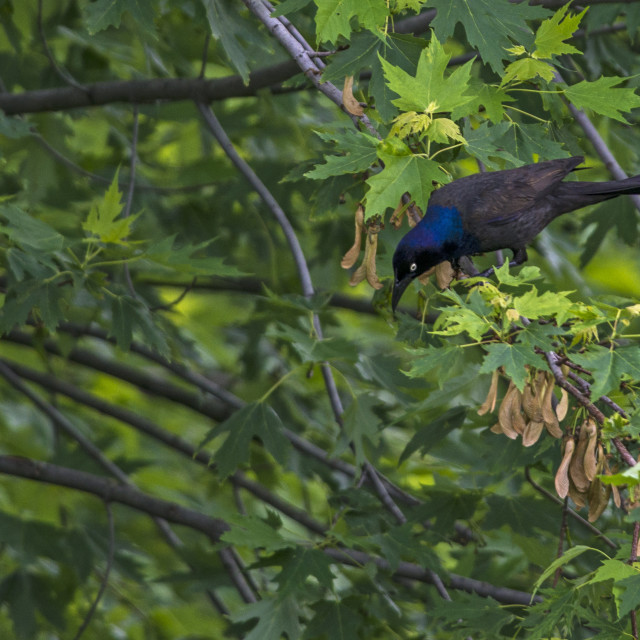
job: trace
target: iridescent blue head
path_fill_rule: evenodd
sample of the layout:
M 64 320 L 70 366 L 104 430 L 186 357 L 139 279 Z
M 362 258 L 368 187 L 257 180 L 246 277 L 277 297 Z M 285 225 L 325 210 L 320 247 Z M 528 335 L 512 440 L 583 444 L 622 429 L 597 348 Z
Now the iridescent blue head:
M 464 231 L 460 212 L 454 207 L 430 206 L 421 221 L 403 237 L 397 246 L 393 258 L 393 266 L 395 279 L 392 296 L 392 308 L 394 312 L 403 293 L 412 281 L 427 270 L 445 260 L 451 260 L 474 252 L 475 240 Z

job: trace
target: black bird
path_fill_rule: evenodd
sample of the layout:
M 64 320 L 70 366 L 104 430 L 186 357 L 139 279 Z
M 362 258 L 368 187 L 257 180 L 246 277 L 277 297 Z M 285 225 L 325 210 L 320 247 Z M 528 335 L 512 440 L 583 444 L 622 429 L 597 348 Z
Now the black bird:
M 562 182 L 585 159 L 580 156 L 552 160 L 508 170 L 475 174 L 455 180 L 432 193 L 423 219 L 402 238 L 395 251 L 393 261 L 395 279 L 392 296 L 392 307 L 394 311 L 403 293 L 413 279 L 444 260 L 456 262 L 460 257 L 501 249 L 511 249 L 514 255 L 513 266 L 527 261 L 526 246 L 553 220 L 562 214 L 624 194 L 640 193 L 640 175 L 623 180 L 600 182 Z

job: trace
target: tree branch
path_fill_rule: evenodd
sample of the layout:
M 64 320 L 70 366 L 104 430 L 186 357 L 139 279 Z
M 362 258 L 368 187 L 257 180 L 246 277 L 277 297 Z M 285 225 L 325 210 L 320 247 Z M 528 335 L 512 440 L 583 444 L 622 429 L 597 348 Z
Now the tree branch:
M 516 604 L 528 607 L 532 602 L 532 594 L 504 587 L 498 587 L 492 584 L 450 573 L 446 584 L 451 588 L 477 594 L 486 597 L 490 597 L 504 604 Z M 386 560 L 372 556 L 362 551 L 330 548 L 325 548 L 324 553 L 342 564 L 361 567 L 372 562 L 380 569 L 390 572 L 390 565 Z M 429 570 L 414 564 L 406 562 L 400 562 L 396 570 L 391 574 L 395 577 L 415 580 L 432 584 L 432 577 Z M 536 595 L 533 602 L 541 602 L 542 598 Z
M 200 531 L 208 536 L 215 542 L 219 541 L 222 534 L 231 528 L 220 518 L 214 518 L 184 507 L 176 503 L 150 496 L 133 487 L 120 484 L 92 474 L 26 458 L 0 455 L 0 473 L 66 487 L 94 495 L 107 502 L 117 502 L 153 516 Z
M 125 408 L 108 402 L 52 375 L 39 372 L 18 363 L 0 360 L 0 367 L 5 366 L 9 368 L 22 378 L 32 381 L 57 394 L 61 394 L 82 405 L 114 418 L 146 435 L 214 472 L 215 468 L 210 463 L 210 454 L 203 450 L 195 447 L 183 439 Z M 238 471 L 230 479 L 231 483 L 248 491 L 256 497 L 312 531 L 321 535 L 326 532 L 327 527 L 310 516 L 307 512 L 300 509 L 271 492 L 263 486 Z
M 115 548 L 115 531 L 113 514 L 110 503 L 105 501 L 104 504 L 107 515 L 109 532 L 107 561 L 105 571 L 100 583 L 100 587 L 96 596 L 92 603 L 90 608 L 73 639 L 74 640 L 79 640 L 88 626 L 106 589 L 113 563 Z

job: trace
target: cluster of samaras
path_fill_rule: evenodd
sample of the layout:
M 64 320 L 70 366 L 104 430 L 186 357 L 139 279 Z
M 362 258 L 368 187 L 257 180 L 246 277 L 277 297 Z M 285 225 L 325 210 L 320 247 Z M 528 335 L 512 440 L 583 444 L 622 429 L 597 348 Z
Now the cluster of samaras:
M 568 435 L 564 437 L 564 445 L 563 458 L 555 477 L 555 485 L 557 493 L 561 497 L 568 495 L 578 507 L 583 507 L 588 501 L 589 509 L 588 520 L 594 522 L 602 513 L 606 507 L 612 492 L 615 505 L 620 508 L 621 500 L 617 486 L 603 485 L 598 476 L 603 473 L 607 475 L 611 474 L 604 451 L 603 447 L 599 440 L 597 426 L 594 420 L 589 417 L 581 424 L 577 441 L 573 436 Z
M 545 429 L 554 438 L 563 439 L 563 457 L 555 477 L 555 488 L 561 498 L 569 496 L 579 508 L 589 505 L 588 520 L 594 522 L 604 510 L 612 492 L 616 506 L 620 507 L 620 496 L 616 487 L 605 485 L 597 478 L 601 474 L 610 474 L 603 446 L 600 442 L 597 425 L 591 418 L 586 419 L 573 434 L 566 434 L 558 424 L 565 418 L 568 410 L 568 393 L 561 388 L 561 398 L 558 402 L 554 395 L 555 379 L 551 373 L 539 370 L 531 375 L 522 392 L 511 382 L 498 410 L 498 421 L 490 430 L 495 433 L 503 434 L 512 439 L 522 436 L 522 444 L 527 447 L 536 443 Z M 495 371 L 487 398 L 478 411 L 481 416 L 495 408 L 498 388 L 499 371 Z

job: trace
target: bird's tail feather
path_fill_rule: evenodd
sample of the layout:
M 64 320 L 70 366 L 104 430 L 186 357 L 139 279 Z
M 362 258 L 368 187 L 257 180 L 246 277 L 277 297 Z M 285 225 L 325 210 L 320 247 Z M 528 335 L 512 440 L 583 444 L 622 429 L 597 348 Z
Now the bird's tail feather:
M 640 176 L 636 176 L 621 180 L 599 182 L 571 182 L 563 183 L 563 186 L 570 187 L 572 193 L 588 196 L 604 196 L 603 200 L 608 197 L 614 197 L 618 195 L 640 193 Z

